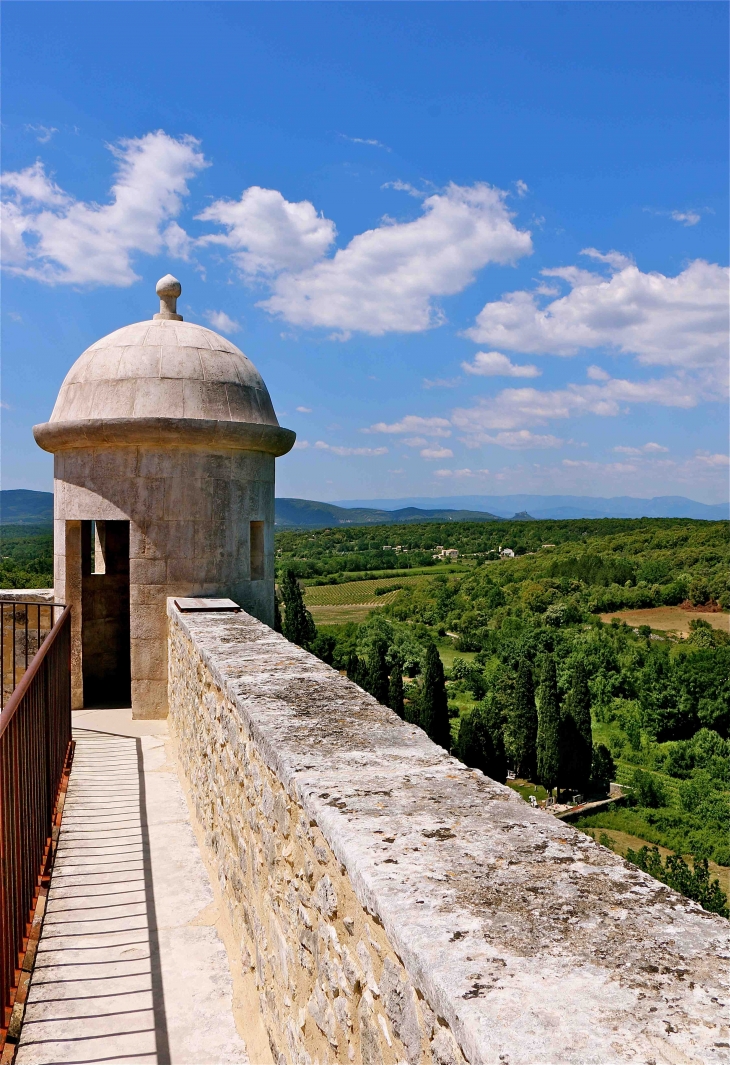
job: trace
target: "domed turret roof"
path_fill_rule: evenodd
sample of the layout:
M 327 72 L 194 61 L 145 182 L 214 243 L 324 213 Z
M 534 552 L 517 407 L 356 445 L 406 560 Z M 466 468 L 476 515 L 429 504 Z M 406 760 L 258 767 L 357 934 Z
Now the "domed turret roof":
M 153 417 L 209 419 L 278 425 L 267 387 L 252 362 L 232 343 L 210 329 L 188 322 L 163 319 L 136 323 L 119 329 L 93 343 L 74 363 L 62 384 L 50 421 L 54 423 L 90 419 L 146 418 Z
M 207 327 L 184 321 L 176 312 L 176 300 L 182 290 L 178 281 L 169 274 L 156 285 L 162 309 L 150 320 L 124 326 L 92 344 L 74 363 L 63 382 L 49 422 L 33 428 L 38 445 L 50 451 L 100 442 L 119 444 L 179 440 L 205 447 L 219 444 L 284 454 L 294 444 L 295 434 L 280 428 L 266 385 L 253 363 L 231 342 Z

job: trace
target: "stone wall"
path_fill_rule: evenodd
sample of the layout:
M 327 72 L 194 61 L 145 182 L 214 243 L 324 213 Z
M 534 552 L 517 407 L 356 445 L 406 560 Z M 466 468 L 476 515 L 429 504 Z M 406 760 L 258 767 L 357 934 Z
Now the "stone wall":
M 297 1065 L 331 1062 L 392 1065 L 399 1063 L 546 1065 L 628 1062 L 700 1063 L 727 1061 L 728 923 L 679 896 L 573 828 L 524 803 L 514 792 L 465 767 L 339 674 L 247 614 L 182 614 L 168 601 L 170 721 L 201 825 L 241 946 L 232 964 L 254 969 L 275 1061 Z

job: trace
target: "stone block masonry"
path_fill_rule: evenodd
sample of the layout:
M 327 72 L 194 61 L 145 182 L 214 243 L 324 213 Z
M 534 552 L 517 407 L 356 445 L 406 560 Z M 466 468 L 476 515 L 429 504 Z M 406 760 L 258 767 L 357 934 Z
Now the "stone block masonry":
M 206 842 L 241 946 L 232 964 L 255 970 L 265 1024 L 276 1063 L 393 1065 L 397 1063 L 545 1065 L 633 1062 L 678 1065 L 730 1061 L 727 1002 L 730 927 L 564 823 L 529 807 L 515 793 L 459 763 L 344 677 L 247 614 L 181 614 L 169 599 L 169 716 Z

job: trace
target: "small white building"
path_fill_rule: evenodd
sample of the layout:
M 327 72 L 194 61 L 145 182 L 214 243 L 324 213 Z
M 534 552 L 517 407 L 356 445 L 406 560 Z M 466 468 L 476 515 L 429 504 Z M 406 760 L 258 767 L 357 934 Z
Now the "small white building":
M 514 550 L 510 548 L 504 548 L 500 547 L 499 553 L 502 558 L 514 558 L 515 556 Z

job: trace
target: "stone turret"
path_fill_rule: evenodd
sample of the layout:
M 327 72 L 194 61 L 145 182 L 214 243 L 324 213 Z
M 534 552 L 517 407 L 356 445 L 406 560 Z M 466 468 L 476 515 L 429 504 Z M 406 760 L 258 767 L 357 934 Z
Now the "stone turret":
M 210 329 L 184 321 L 175 308 L 181 284 L 169 274 L 156 284 L 161 309 L 151 320 L 125 326 L 91 345 L 68 371 L 49 421 L 33 428 L 38 445 L 54 454 L 54 513 L 55 595 L 73 606 L 72 682 L 74 706 L 131 701 L 134 717 L 165 717 L 167 710 L 166 600 L 168 596 L 230 597 L 263 622 L 274 624 L 274 462 L 293 447 L 296 434 L 279 426 L 267 389 L 253 363 L 233 344 Z

